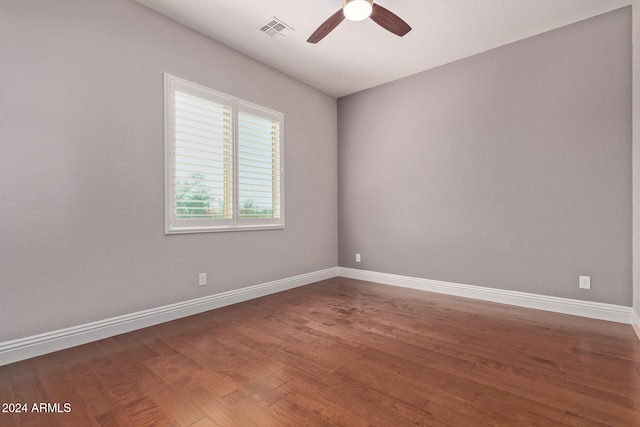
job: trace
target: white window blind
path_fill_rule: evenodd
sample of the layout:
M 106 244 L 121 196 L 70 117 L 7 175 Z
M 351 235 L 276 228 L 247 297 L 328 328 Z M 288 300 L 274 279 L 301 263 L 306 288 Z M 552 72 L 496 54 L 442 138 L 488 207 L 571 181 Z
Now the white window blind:
M 175 99 L 175 181 L 176 217 L 180 219 L 199 218 L 231 218 L 231 191 L 232 135 L 231 108 L 226 106 L 192 96 L 176 90 Z
M 241 218 L 276 218 L 280 216 L 279 191 L 280 187 L 279 162 L 279 122 L 243 112 L 238 113 L 238 167 L 239 214 Z
M 284 227 L 282 178 L 283 172 L 281 157 L 283 114 L 214 91 L 167 74 L 165 78 L 165 157 L 166 233 L 175 233 L 273 228 Z

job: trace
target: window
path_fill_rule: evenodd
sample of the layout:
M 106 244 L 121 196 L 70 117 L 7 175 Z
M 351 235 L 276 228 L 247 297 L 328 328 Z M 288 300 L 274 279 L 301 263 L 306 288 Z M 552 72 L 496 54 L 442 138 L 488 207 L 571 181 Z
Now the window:
M 283 114 L 212 90 L 165 73 L 165 233 L 179 233 L 284 228 L 282 143 Z

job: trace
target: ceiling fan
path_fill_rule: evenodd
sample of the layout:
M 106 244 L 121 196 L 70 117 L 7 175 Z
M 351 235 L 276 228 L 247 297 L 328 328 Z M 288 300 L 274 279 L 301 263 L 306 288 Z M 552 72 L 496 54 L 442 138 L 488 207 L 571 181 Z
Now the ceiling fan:
M 401 37 L 410 31 L 411 27 L 402 19 L 390 11 L 383 7 L 373 3 L 373 0 L 342 0 L 342 8 L 336 12 L 320 25 L 307 41 L 314 44 L 317 43 L 325 37 L 332 31 L 346 18 L 353 21 L 360 21 L 370 17 L 372 20 L 385 29 Z

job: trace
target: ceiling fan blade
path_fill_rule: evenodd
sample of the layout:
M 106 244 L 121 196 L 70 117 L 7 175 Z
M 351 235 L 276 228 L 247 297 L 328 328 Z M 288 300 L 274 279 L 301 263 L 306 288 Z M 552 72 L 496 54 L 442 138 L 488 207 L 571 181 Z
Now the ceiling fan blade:
M 325 37 L 339 25 L 344 19 L 344 14 L 342 9 L 340 9 L 332 15 L 316 29 L 316 31 L 311 35 L 307 41 L 308 42 L 313 44 L 317 43 Z
M 412 28 L 403 20 L 392 12 L 385 8 L 374 3 L 372 12 L 370 18 L 379 25 L 389 31 L 401 37 L 408 33 Z

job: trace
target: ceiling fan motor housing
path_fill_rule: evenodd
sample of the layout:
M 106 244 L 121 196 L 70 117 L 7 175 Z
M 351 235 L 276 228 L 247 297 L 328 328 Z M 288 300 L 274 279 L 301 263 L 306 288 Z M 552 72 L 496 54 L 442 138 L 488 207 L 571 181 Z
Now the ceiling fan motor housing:
M 344 16 L 348 19 L 352 21 L 359 21 L 363 20 L 367 18 L 371 15 L 373 6 L 373 0 L 343 0 L 342 5 Z

